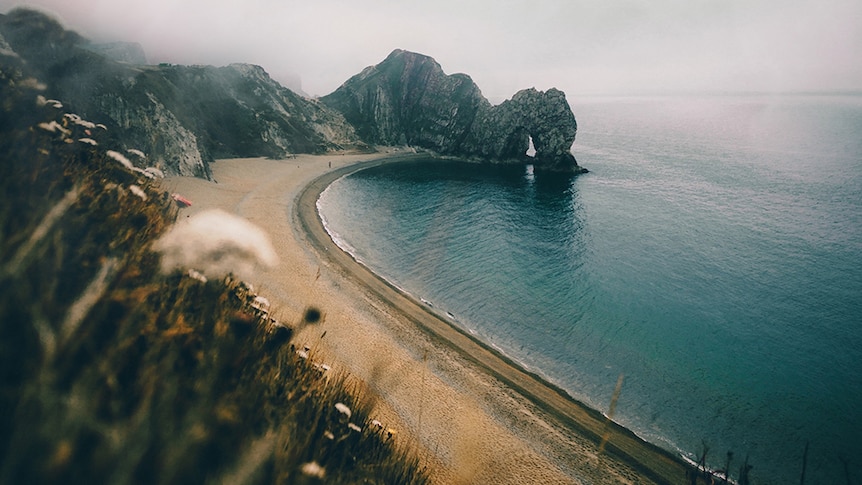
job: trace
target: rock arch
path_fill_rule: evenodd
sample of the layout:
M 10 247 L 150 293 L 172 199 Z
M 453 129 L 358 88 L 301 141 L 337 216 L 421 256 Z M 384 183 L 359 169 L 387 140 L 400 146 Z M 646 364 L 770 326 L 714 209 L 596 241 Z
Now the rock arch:
M 532 163 L 538 171 L 577 173 L 583 172 L 571 152 L 577 130 L 577 123 L 563 92 L 554 88 L 542 92 L 532 88 L 519 91 L 513 98 L 493 107 L 469 77 L 463 74 L 446 75 L 439 64 L 430 57 L 396 49 L 382 63 L 368 68 L 345 83 L 333 93 L 320 99 L 323 103 L 341 112 L 365 141 L 374 144 L 408 144 L 448 155 L 484 161 L 501 162 Z M 534 159 L 526 156 L 531 136 L 536 152 Z

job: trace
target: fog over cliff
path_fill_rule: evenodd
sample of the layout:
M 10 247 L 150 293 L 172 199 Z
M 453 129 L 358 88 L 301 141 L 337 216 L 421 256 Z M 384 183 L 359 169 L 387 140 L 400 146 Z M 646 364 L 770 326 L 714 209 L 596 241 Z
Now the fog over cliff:
M 446 67 L 447 73 L 468 72 L 492 102 L 499 103 L 524 87 L 557 88 L 570 94 L 605 93 L 613 94 L 694 91 L 743 91 L 862 90 L 862 3 L 857 0 L 703 0 L 537 1 L 533 0 L 404 2 L 392 0 L 247 0 L 147 0 L 0 0 L 0 13 L 20 4 L 54 13 L 69 28 L 98 41 L 140 42 L 150 62 L 224 65 L 236 62 L 259 64 L 284 85 L 297 88 L 296 75 L 302 76 L 302 90 L 313 95 L 330 94 L 347 78 L 384 58 L 394 48 L 426 53 Z

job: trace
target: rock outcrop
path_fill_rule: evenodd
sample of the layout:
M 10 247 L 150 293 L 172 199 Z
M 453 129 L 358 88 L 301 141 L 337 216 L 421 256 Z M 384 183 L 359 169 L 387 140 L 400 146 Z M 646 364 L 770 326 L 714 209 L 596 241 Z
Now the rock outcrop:
M 371 143 L 386 145 L 407 145 L 432 149 L 445 153 L 455 153 L 463 143 L 478 112 L 491 106 L 470 77 L 464 74 L 446 75 L 438 63 L 429 57 L 396 49 L 380 64 L 367 68 L 347 81 L 334 92 L 320 99 L 323 103 L 341 112 L 361 137 Z
M 463 153 L 493 160 L 531 161 L 538 170 L 579 173 L 586 171 L 578 165 L 571 151 L 577 132 L 577 123 L 563 92 L 553 88 L 543 93 L 532 88 L 517 92 L 513 98 L 489 109 L 481 110 L 461 148 Z M 533 160 L 527 160 L 526 155 L 531 137 L 536 152 Z
M 363 71 L 320 100 L 305 98 L 275 82 L 262 67 L 242 63 L 223 66 L 135 65 L 146 58 L 138 45 L 123 43 L 97 48 L 78 34 L 64 29 L 59 22 L 37 11 L 19 8 L 0 16 L 0 71 L 13 63 L 44 86 L 44 97 L 61 100 L 77 115 L 105 126 L 116 145 L 145 152 L 148 163 L 167 173 L 211 178 L 210 162 L 217 158 L 265 156 L 278 159 L 297 153 L 322 153 L 337 149 L 369 150 L 369 145 L 411 146 L 457 157 L 492 162 L 532 163 L 538 171 L 582 172 L 571 152 L 578 125 L 562 91 L 551 89 L 543 93 L 534 89 L 522 90 L 500 105 L 492 106 L 469 76 L 462 74 L 447 75 L 432 57 L 395 49 L 384 61 Z M 526 155 L 531 138 L 536 151 L 534 159 Z
M 577 173 L 584 172 L 571 153 L 577 130 L 577 123 L 563 92 L 553 88 L 544 93 L 533 89 L 519 91 L 512 99 L 493 107 L 469 76 L 462 74 L 446 75 L 439 64 L 431 57 L 396 49 L 380 64 L 367 68 L 347 81 L 333 93 L 322 98 L 322 102 L 339 111 L 354 125 L 358 134 L 369 143 L 422 147 L 442 154 L 496 162 L 533 163 L 537 170 Z M 535 159 L 526 155 L 531 137 L 536 151 Z
M 320 153 L 339 148 L 367 148 L 341 114 L 316 101 L 298 95 L 274 81 L 261 67 L 237 63 L 226 67 L 198 66 L 138 66 L 116 61 L 91 49 L 91 45 L 78 34 L 64 29 L 56 20 L 33 10 L 17 9 L 0 16 L 0 37 L 5 39 L 2 49 L 23 62 L 30 75 L 46 85 L 45 96 L 61 100 L 82 117 L 106 125 L 118 144 L 144 151 L 152 163 L 166 173 L 212 178 L 208 163 L 216 158 L 265 156 L 280 158 L 296 153 Z

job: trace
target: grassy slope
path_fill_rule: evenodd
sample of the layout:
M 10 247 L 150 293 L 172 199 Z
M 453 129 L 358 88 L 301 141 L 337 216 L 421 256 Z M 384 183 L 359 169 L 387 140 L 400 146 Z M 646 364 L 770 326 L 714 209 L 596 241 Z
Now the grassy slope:
M 344 376 L 331 376 L 297 354 L 289 341 L 290 331 L 252 313 L 240 283 L 231 279 L 203 282 L 183 274 L 160 275 L 157 255 L 149 249 L 153 241 L 167 230 L 177 213 L 156 181 L 131 171 L 107 155 L 105 148 L 80 142 L 86 128 L 66 122 L 69 135 L 39 127 L 39 123 L 64 122 L 64 109 L 36 105 L 39 88 L 18 68 L 0 70 L 0 326 L 0 483 L 194 483 L 220 481 L 235 483 L 424 483 L 427 479 L 410 450 L 370 423 L 371 396 Z M 324 475 L 302 472 L 306 463 L 320 464 Z M 354 411 L 349 419 L 334 407 L 343 402 Z M 146 200 L 130 191 L 133 184 L 144 190 Z M 348 421 L 362 428 L 360 433 L 347 428 Z M 99 142 L 98 127 L 88 136 Z

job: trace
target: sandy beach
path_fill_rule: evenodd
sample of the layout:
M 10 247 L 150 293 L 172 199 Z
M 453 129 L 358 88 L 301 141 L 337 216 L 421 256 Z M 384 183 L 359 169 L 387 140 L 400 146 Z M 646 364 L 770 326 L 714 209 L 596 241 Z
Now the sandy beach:
M 216 182 L 186 177 L 171 177 L 162 182 L 167 191 L 180 193 L 194 204 L 180 211 L 179 222 L 204 209 L 219 208 L 238 214 L 263 228 L 269 234 L 280 260 L 276 267 L 260 271 L 251 281 L 259 293 L 271 300 L 274 316 L 292 327 L 298 323 L 305 309 L 313 305 L 326 315 L 321 323 L 300 328 L 294 343 L 312 347 L 312 358 L 365 383 L 376 396 L 373 416 L 397 431 L 396 439 L 417 447 L 421 460 L 433 470 L 434 483 L 685 483 L 685 469 L 679 459 L 643 441 L 539 379 L 430 312 L 426 306 L 392 288 L 335 246 L 323 230 L 314 207 L 318 195 L 331 181 L 364 164 L 406 156 L 395 152 L 364 155 L 303 155 L 287 160 L 251 159 L 217 161 L 212 167 Z M 598 450 L 603 437 L 607 438 L 603 453 Z

